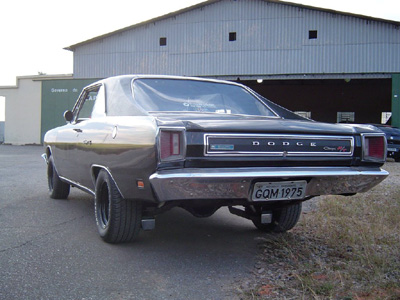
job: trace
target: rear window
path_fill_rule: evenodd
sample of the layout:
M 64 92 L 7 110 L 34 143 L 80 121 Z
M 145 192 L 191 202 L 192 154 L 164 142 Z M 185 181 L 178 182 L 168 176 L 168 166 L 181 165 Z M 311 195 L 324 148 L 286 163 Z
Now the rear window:
M 254 115 L 261 116 L 276 116 L 273 112 L 257 98 L 243 88 L 239 86 L 227 84 L 192 80 L 170 79 L 138 79 L 133 82 L 133 91 L 135 102 L 147 112 L 198 112 L 209 113 L 232 114 Z

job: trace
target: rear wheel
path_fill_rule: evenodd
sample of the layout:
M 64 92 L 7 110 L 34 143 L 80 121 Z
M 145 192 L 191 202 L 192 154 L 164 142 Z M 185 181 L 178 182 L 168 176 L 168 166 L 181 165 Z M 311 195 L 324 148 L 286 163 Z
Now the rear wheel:
M 268 224 L 261 223 L 261 211 L 257 215 L 257 220 L 253 220 L 253 224 L 260 230 L 266 232 L 271 232 L 280 233 L 285 232 L 293 228 L 297 223 L 300 217 L 302 209 L 302 203 L 295 203 L 297 204 L 292 204 L 279 209 L 272 210 L 272 222 Z
M 47 168 L 48 188 L 50 197 L 54 199 L 65 199 L 68 197 L 70 190 L 70 186 L 69 184 L 62 181 L 61 180 L 56 170 L 54 163 L 53 157 L 51 156 L 49 157 Z
M 140 202 L 127 200 L 122 197 L 115 183 L 110 175 L 105 170 L 101 170 L 96 180 L 95 199 L 95 210 L 96 222 L 99 233 L 103 240 L 109 243 L 114 243 L 129 242 L 135 239 L 139 232 L 140 228 L 142 208 Z

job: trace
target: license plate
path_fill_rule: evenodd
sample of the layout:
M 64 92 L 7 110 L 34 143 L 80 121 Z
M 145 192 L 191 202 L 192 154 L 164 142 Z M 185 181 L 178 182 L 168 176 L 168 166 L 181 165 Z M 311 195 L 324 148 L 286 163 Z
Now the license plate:
M 387 148 L 388 151 L 393 152 L 398 152 L 398 149 L 396 148 Z
M 261 182 L 255 183 L 252 195 L 252 201 L 263 201 L 267 200 L 271 201 L 276 200 L 288 200 L 303 199 L 305 196 L 307 182 L 305 180 L 301 181 L 295 181 L 273 182 Z

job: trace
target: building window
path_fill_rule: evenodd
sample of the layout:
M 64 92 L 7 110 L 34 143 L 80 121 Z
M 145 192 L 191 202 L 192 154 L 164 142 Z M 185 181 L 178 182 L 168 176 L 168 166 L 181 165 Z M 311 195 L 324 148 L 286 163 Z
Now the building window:
M 310 119 L 311 119 L 311 111 L 295 111 L 295 114 L 300 115 L 298 116 L 304 117 Z
M 355 112 L 337 112 L 337 123 L 353 123 L 355 120 Z
M 318 34 L 317 30 L 310 30 L 309 33 L 309 39 L 317 39 L 318 35 Z
M 392 115 L 392 112 L 382 112 L 381 117 L 381 124 L 386 124 L 388 122 Z
M 229 35 L 229 41 L 236 41 L 236 32 L 230 32 Z
M 160 42 L 160 46 L 166 46 L 167 44 L 167 38 L 165 37 L 160 37 L 159 44 Z

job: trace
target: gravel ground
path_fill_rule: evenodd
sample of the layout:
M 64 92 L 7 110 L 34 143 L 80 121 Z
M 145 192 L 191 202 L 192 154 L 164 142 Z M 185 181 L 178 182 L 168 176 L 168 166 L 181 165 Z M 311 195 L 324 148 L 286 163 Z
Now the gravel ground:
M 311 214 L 318 209 L 318 206 L 321 201 L 329 201 L 329 196 L 319 196 L 303 203 L 303 215 L 297 227 L 285 235 L 285 241 L 286 245 L 282 245 L 282 239 L 274 235 L 267 235 L 259 239 L 260 253 L 253 270 L 253 274 L 252 278 L 238 284 L 238 290 L 241 295 L 241 299 L 309 299 L 305 294 L 299 293 L 299 289 L 293 288 L 297 279 L 295 266 L 299 263 L 293 261 L 293 256 L 296 259 L 307 259 L 308 253 L 304 255 L 297 253 L 294 255 L 290 251 L 303 251 L 308 248 L 312 249 L 321 248 L 316 253 L 320 253 L 316 259 L 320 260 L 321 264 L 338 264 L 338 268 L 340 268 L 339 264 L 344 262 L 333 262 L 325 255 L 329 249 L 324 249 L 325 245 L 319 241 L 313 238 L 313 234 L 308 234 L 301 225 L 306 214 Z M 379 189 L 385 196 L 390 197 L 391 193 L 398 189 L 400 178 L 400 164 L 390 160 L 382 167 L 391 174 L 374 189 Z M 322 297 L 315 297 L 318 299 L 326 299 Z

